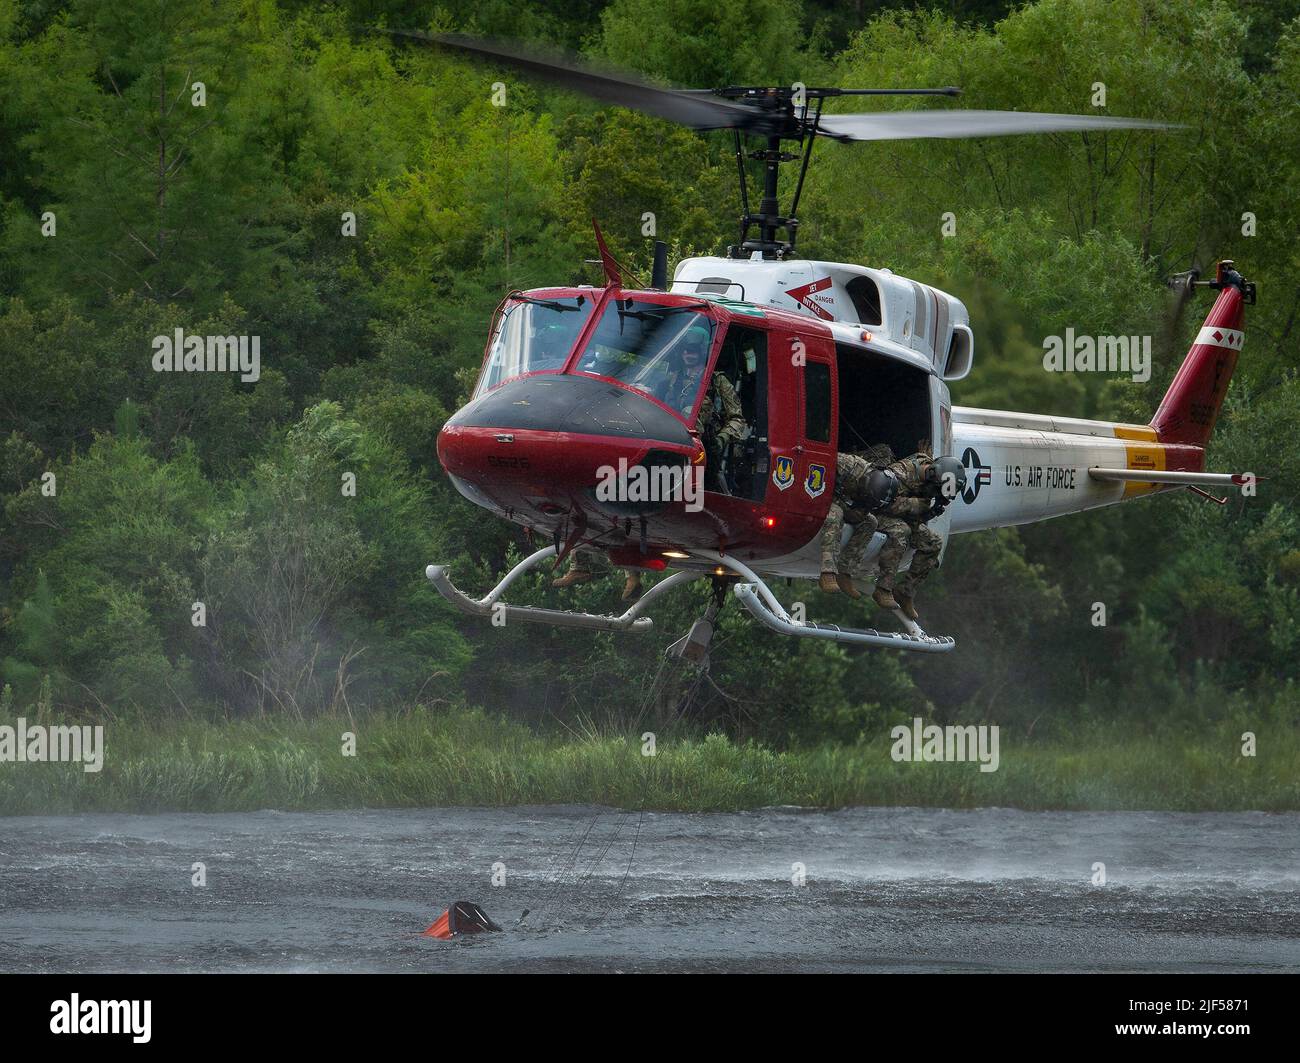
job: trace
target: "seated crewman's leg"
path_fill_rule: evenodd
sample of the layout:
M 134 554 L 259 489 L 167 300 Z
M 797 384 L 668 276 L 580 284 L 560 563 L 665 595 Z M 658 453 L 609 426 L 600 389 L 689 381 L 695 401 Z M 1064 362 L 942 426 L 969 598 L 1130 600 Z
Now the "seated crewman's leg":
M 633 568 L 628 570 L 621 596 L 622 601 L 631 601 L 640 596 L 643 591 L 641 570 Z
M 878 527 L 878 520 L 874 515 L 852 511 L 846 520 L 852 527 L 850 539 L 840 552 L 838 571 L 850 575 L 856 575 L 862 564 L 863 558 Z
M 886 535 L 886 540 L 879 553 L 876 586 L 873 599 L 878 606 L 892 611 L 900 607 L 893 593 L 894 583 L 899 567 L 908 547 L 911 529 L 906 522 L 896 517 L 884 516 L 878 518 L 878 530 Z
M 939 564 L 939 556 L 942 546 L 942 538 L 924 524 L 920 524 L 912 531 L 909 540 L 915 552 L 908 570 L 897 581 L 894 596 L 905 615 L 914 620 L 919 618 L 913 599 L 917 587 Z
M 860 569 L 864 555 L 871 541 L 877 526 L 877 520 L 873 515 L 854 510 L 850 510 L 845 518 L 852 527 L 852 532 L 848 541 L 840 552 L 839 564 L 836 578 L 840 589 L 852 598 L 857 599 L 862 596 L 854 582 L 854 578 Z
M 844 523 L 844 508 L 837 500 L 833 500 L 821 535 L 821 550 L 822 554 L 819 587 L 824 592 L 833 593 L 839 589 L 836 579 L 836 573 L 841 533 Z
M 705 442 L 706 460 L 704 481 L 706 490 L 716 493 L 730 495 L 731 491 L 723 475 L 722 465 L 725 451 L 726 440 L 715 437 L 706 437 Z
M 586 547 L 577 547 L 569 555 L 565 573 L 552 581 L 552 586 L 561 589 L 589 582 L 595 578 L 598 571 L 602 572 L 607 566 L 603 552 Z

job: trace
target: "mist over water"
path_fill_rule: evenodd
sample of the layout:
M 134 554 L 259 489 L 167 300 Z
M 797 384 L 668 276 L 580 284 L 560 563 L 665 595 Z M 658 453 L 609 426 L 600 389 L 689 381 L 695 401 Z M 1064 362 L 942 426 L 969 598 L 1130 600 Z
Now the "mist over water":
M 0 971 L 301 971 L 718 970 L 1300 970 L 1300 814 L 1048 813 L 1007 810 L 857 809 L 829 812 L 779 808 L 732 814 L 631 813 L 591 806 L 195 815 L 27 817 L 0 820 Z M 506 932 L 445 943 L 417 936 L 452 900 L 477 900 Z M 206 866 L 206 887 L 190 885 L 195 861 Z M 504 864 L 505 885 L 492 886 L 493 864 Z M 1096 863 L 1105 863 L 1106 886 L 1094 885 Z

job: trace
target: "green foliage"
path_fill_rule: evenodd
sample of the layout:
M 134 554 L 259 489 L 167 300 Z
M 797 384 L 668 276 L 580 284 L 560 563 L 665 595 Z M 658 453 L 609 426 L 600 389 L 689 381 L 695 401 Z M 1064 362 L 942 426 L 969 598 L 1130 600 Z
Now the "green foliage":
M 569 223 L 573 240 L 586 240 L 595 216 L 614 254 L 649 278 L 647 251 L 654 237 L 643 235 L 643 215 L 653 213 L 656 231 L 676 240 L 679 253 L 717 253 L 732 230 L 731 218 L 736 166 L 730 153 L 670 123 L 620 110 L 570 119 L 563 128 L 569 179 L 565 198 L 571 205 Z
M 213 494 L 191 449 L 164 463 L 150 456 L 141 437 L 98 436 L 88 451 L 53 466 L 57 493 L 46 496 L 35 481 L 7 500 L 6 517 L 19 530 L 27 547 L 12 582 L 18 598 L 16 646 L 5 666 L 6 679 L 20 688 L 46 667 L 57 673 L 56 694 L 74 702 L 89 696 L 98 704 L 175 705 L 190 697 L 189 668 L 193 645 L 189 618 L 204 518 Z
M 6 694 L 12 699 L 15 690 L 23 699 L 35 699 L 47 676 L 56 677 L 61 683 L 65 679 L 60 669 L 62 648 L 52 594 L 48 580 L 42 571 L 38 577 L 31 597 L 22 603 L 11 623 L 10 637 L 15 655 L 3 661 Z
M 200 571 L 210 618 L 210 652 L 221 668 L 224 681 L 263 708 L 275 707 L 298 716 L 349 705 L 350 687 L 363 702 L 378 695 L 387 698 L 415 695 L 432 675 L 454 676 L 467 656 L 460 640 L 430 600 L 413 557 L 430 556 L 435 548 L 428 488 L 408 471 L 402 459 L 387 442 L 346 417 L 335 403 L 322 403 L 309 410 L 274 455 L 261 462 L 215 517 Z M 241 664 L 246 661 L 260 662 L 256 674 Z
M 861 743 L 827 742 L 787 751 L 714 733 L 689 733 L 659 740 L 654 757 L 644 756 L 635 735 L 581 736 L 535 733 L 513 721 L 456 706 L 367 716 L 359 722 L 342 715 L 297 722 L 279 715 L 256 719 L 154 719 L 132 715 L 105 725 L 103 770 L 89 775 L 76 764 L 45 764 L 0 774 L 0 814 L 107 812 L 302 810 L 356 807 L 509 806 L 545 803 L 594 803 L 629 809 L 711 812 L 779 805 L 819 806 L 889 805 L 1092 810 L 1143 809 L 1188 811 L 1293 810 L 1300 799 L 1294 764 L 1299 753 L 1293 699 L 1278 699 L 1274 715 L 1254 718 L 1260 742 L 1256 757 L 1241 757 L 1241 726 L 1227 719 L 1193 737 L 1179 729 L 1150 730 L 1097 724 L 1052 739 L 1002 731 L 997 772 L 981 773 L 978 765 L 894 761 L 887 731 Z M 342 755 L 342 733 L 357 732 L 356 756 Z M 0 723 L 13 725 L 9 708 Z M 42 720 L 59 720 L 46 708 Z
M 787 84 L 799 78 L 802 40 L 801 4 L 787 0 L 751 0 L 743 5 L 713 3 L 708 0 L 615 0 L 601 14 L 602 31 L 594 50 L 599 56 L 623 67 L 659 77 L 677 85 L 699 87 L 754 84 Z

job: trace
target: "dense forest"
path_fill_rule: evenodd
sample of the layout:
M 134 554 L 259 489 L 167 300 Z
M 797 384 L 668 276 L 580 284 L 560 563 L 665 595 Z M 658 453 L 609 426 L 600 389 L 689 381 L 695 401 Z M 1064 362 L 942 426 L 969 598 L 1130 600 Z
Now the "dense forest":
M 952 291 L 972 309 L 976 369 L 953 389 L 956 403 L 1146 422 L 1209 306 L 1203 295 L 1174 319 L 1163 277 L 1229 257 L 1259 287 L 1243 353 L 1210 453 L 1210 467 L 1259 474 L 1259 494 L 1217 506 L 1185 491 L 1025 528 L 957 537 L 925 595 L 929 628 L 957 636 L 958 650 L 942 659 L 791 643 L 726 613 L 694 719 L 777 743 L 850 740 L 917 713 L 1065 733 L 1079 719 L 1176 726 L 1213 718 L 1300 720 L 1300 552 L 1297 342 L 1300 332 L 1300 3 L 1251 0 L 1042 0 L 1033 4 L 655 0 L 492 0 L 479 4 L 282 0 L 0 0 L 0 659 L 8 704 L 92 714 L 294 715 L 463 703 L 545 726 L 614 726 L 633 718 L 668 643 L 697 615 L 704 593 L 659 607 L 652 634 L 618 637 L 519 625 L 495 630 L 460 618 L 425 582 L 426 563 L 449 563 L 460 587 L 484 587 L 524 546 L 521 531 L 474 508 L 449 486 L 434 453 L 436 433 L 473 387 L 492 310 L 508 289 L 593 280 L 593 215 L 620 257 L 644 269 L 652 253 L 641 219 L 650 210 L 674 255 L 719 253 L 734 236 L 736 210 L 731 140 L 595 104 L 503 70 L 360 31 L 370 25 L 534 39 L 673 84 L 961 85 L 963 106 L 1111 114 L 1182 123 L 1186 130 L 820 146 L 811 163 L 799 244 L 807 257 L 881 265 Z M 1065 332 L 1154 336 L 1153 378 L 1044 372 L 1043 338 Z M 260 374 L 155 372 L 154 340 L 183 333 L 259 337 Z M 622 581 L 599 581 L 563 595 L 538 574 L 520 599 L 608 611 Z M 777 590 L 818 618 L 862 624 L 862 606 L 803 585 Z M 912 98 L 882 107 L 945 106 Z

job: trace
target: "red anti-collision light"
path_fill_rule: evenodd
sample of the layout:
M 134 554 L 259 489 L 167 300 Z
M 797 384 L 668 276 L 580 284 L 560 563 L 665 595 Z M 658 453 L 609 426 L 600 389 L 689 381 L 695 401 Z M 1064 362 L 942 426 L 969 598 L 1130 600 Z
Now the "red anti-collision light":
M 760 519 L 761 526 L 764 528 L 770 529 L 775 527 L 777 521 L 774 516 L 765 516 Z
M 614 565 L 623 567 L 644 569 L 652 571 L 663 571 L 667 566 L 667 562 L 661 557 L 648 557 L 643 555 L 637 545 L 612 548 L 608 552 L 609 559 Z

